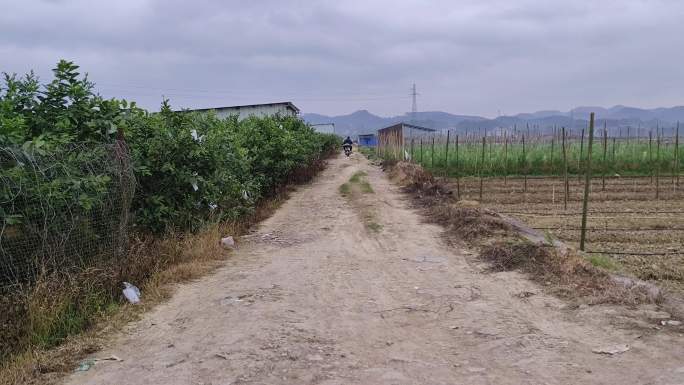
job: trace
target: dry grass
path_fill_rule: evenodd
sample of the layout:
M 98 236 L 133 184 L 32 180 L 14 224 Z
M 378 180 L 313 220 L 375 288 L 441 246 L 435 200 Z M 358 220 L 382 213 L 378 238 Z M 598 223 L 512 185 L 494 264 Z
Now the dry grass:
M 414 206 L 418 207 L 429 221 L 444 226 L 451 237 L 468 242 L 473 242 L 484 237 L 500 234 L 509 230 L 509 226 L 494 213 L 479 207 L 477 202 L 463 201 L 455 201 L 452 193 L 446 184 L 434 178 L 432 174 L 418 165 L 404 162 L 399 162 L 390 172 L 391 178 L 404 187 L 404 191 L 411 195 Z
M 480 257 L 490 263 L 493 271 L 517 270 L 528 274 L 532 280 L 540 283 L 549 291 L 563 298 L 576 299 L 591 303 L 609 303 L 632 304 L 657 302 L 661 300 L 659 293 L 655 295 L 650 287 L 645 285 L 618 283 L 600 261 L 593 261 L 597 265 L 572 252 L 563 252 L 547 245 L 535 244 L 523 239 L 506 220 L 493 211 L 479 207 L 478 201 L 455 201 L 447 183 L 437 179 L 417 165 L 399 161 L 390 171 L 390 176 L 409 193 L 415 206 L 419 208 L 429 222 L 440 224 L 445 228 L 445 235 L 450 241 L 463 242 L 474 248 L 480 249 Z
M 227 257 L 227 253 L 218 245 L 224 226 L 214 226 L 198 234 L 185 236 L 170 236 L 163 239 L 139 239 L 134 241 L 134 246 L 126 261 L 121 261 L 121 266 L 106 266 L 90 269 L 80 274 L 55 274 L 41 277 L 31 289 L 16 293 L 21 312 L 13 314 L 12 318 L 27 317 L 22 330 L 15 330 L 14 339 L 20 341 L 22 345 L 13 347 L 23 353 L 9 357 L 0 368 L 0 384 L 48 383 L 51 377 L 58 378 L 61 374 L 72 371 L 78 359 L 97 350 L 103 345 L 111 331 L 119 330 L 126 323 L 137 318 L 140 314 L 166 299 L 172 292 L 170 284 L 184 282 L 198 278 L 214 269 Z M 120 283 L 125 280 L 139 284 L 142 294 L 142 305 L 134 306 L 123 303 Z M 230 229 L 236 226 L 225 226 Z
M 480 254 L 481 258 L 490 263 L 492 271 L 505 271 L 516 270 L 526 273 L 532 279 L 546 286 L 548 290 L 560 297 L 568 299 L 575 299 L 582 298 L 583 302 L 591 304 L 606 303 L 633 305 L 644 303 L 660 302 L 662 298 L 653 296 L 648 287 L 640 285 L 627 286 L 616 283 L 607 271 L 597 267 L 582 257 L 572 253 L 563 254 L 554 248 L 541 246 L 524 241 L 500 241 L 483 247 Z
M 172 294 L 174 284 L 190 281 L 201 277 L 218 267 L 230 254 L 220 246 L 219 240 L 226 235 L 238 236 L 245 233 L 250 227 L 271 215 L 287 197 L 288 188 L 281 188 L 273 197 L 262 202 L 252 215 L 239 221 L 213 225 L 196 234 L 168 234 L 163 238 L 143 236 L 132 240 L 130 249 L 125 259 L 112 264 L 104 264 L 79 272 L 44 275 L 31 288 L 15 288 L 10 292 L 0 293 L 0 313 L 2 348 L 0 355 L 0 385 L 21 384 L 54 384 L 67 373 L 73 371 L 79 360 L 101 348 L 115 332 L 120 330 L 128 323 L 166 299 Z M 123 280 L 140 286 L 143 301 L 138 305 L 131 305 L 125 302 L 121 293 Z M 302 172 L 297 177 L 308 181 L 313 175 Z

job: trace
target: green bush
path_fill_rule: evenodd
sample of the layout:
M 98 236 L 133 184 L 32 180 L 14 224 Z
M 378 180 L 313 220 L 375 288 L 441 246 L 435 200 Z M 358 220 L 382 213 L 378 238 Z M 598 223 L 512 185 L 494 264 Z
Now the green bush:
M 93 85 L 72 62 L 60 61 L 54 71 L 55 80 L 43 86 L 32 73 L 22 78 L 6 74 L 0 88 L 0 315 L 0 322 L 10 327 L 0 329 L 0 338 L 10 342 L 0 347 L 0 361 L 31 346 L 49 347 L 61 343 L 66 336 L 80 332 L 120 299 L 121 280 L 128 279 L 141 285 L 151 273 L 181 259 L 174 245 L 155 254 L 146 252 L 147 260 L 136 253 L 140 246 L 126 249 L 129 214 L 138 232 L 160 234 L 170 230 L 195 231 L 212 222 L 241 219 L 254 210 L 259 200 L 275 192 L 280 186 L 302 175 L 309 176 L 322 165 L 322 157 L 339 147 L 339 137 L 318 134 L 298 118 L 276 116 L 238 121 L 237 116 L 221 120 L 211 113 L 173 112 L 166 100 L 159 113 L 149 113 L 125 101 L 105 100 L 93 92 Z M 31 282 L 13 287 L 7 284 Z
M 211 113 L 174 112 L 165 100 L 159 113 L 149 113 L 125 101 L 106 100 L 95 94 L 87 75 L 81 77 L 75 64 L 61 60 L 54 70 L 54 80 L 42 87 L 32 72 L 21 79 L 14 75 L 4 74 L 4 86 L 0 86 L 0 147 L 45 156 L 57 154 L 82 143 L 113 143 L 116 137 L 123 136 L 129 149 L 137 186 L 132 205 L 134 223 L 140 230 L 160 233 L 169 229 L 196 231 L 209 221 L 236 219 L 252 211 L 260 198 L 270 195 L 294 173 L 315 163 L 339 145 L 339 137 L 319 134 L 298 118 L 277 116 L 260 118 L 252 117 L 239 122 L 236 116 L 221 120 Z M 60 165 L 68 169 L 64 176 L 48 176 L 48 182 L 41 187 L 35 182 L 28 182 L 24 207 L 0 207 L 0 212 L 7 221 L 19 221 L 24 210 L 42 199 L 48 187 L 50 194 L 61 194 L 64 205 L 69 206 L 75 201 L 85 210 L 96 208 L 103 194 L 113 188 L 111 173 L 88 169 L 88 156 L 103 157 L 88 150 L 75 153 Z M 2 159 L 1 177 L 13 181 L 28 181 L 21 163 L 7 157 Z M 15 196 L 17 191 L 2 186 L 0 198 Z

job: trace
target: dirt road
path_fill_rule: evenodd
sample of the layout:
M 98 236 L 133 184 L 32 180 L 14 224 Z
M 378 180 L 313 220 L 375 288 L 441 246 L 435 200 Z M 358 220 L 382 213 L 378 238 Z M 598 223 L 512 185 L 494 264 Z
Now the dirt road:
M 310 185 L 301 188 L 240 247 L 224 268 L 200 281 L 180 287 L 172 299 L 154 310 L 119 336 L 111 348 L 94 356 L 116 355 L 125 361 L 99 363 L 89 371 L 72 374 L 67 384 L 216 384 L 684 384 L 684 338 L 678 333 L 656 328 L 658 313 L 639 310 L 652 318 L 651 323 L 627 318 L 619 307 L 591 307 L 572 310 L 558 299 L 543 294 L 539 288 L 517 273 L 490 273 L 469 253 L 449 246 L 440 238 L 441 228 L 423 223 L 393 183 L 357 153 L 350 158 L 340 157 L 331 161 L 329 167 Z M 374 191 L 359 198 L 380 226 L 370 230 L 357 205 L 340 195 L 339 188 L 355 171 L 364 170 Z M 631 350 L 614 356 L 592 353 L 592 349 L 627 344 Z

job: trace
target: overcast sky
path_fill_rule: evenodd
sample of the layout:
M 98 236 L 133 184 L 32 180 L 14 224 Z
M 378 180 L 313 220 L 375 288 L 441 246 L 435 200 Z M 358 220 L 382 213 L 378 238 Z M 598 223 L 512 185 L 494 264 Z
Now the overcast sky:
M 328 1 L 250 0 L 236 1 L 200 0 L 0 0 L 0 71 L 23 73 L 33 69 L 45 80 L 50 80 L 50 70 L 60 58 L 76 61 L 89 74 L 103 96 L 134 100 L 144 107 L 157 109 L 163 94 L 177 107 L 207 107 L 291 100 L 305 112 L 344 114 L 363 108 L 384 116 L 405 113 L 411 109 L 410 86 L 415 81 L 419 91 L 418 109 L 490 116 L 548 109 L 566 110 L 579 105 L 629 105 L 641 107 L 684 105 L 684 0 L 436 0 Z

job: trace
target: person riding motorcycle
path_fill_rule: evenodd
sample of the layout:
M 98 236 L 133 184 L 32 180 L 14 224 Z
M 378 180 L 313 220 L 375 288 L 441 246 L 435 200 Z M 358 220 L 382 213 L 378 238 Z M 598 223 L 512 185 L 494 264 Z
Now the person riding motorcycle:
M 348 156 L 351 154 L 352 150 L 353 143 L 350 137 L 348 135 L 347 138 L 343 141 L 343 145 L 342 146 L 344 150 L 346 156 Z

